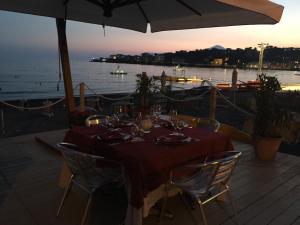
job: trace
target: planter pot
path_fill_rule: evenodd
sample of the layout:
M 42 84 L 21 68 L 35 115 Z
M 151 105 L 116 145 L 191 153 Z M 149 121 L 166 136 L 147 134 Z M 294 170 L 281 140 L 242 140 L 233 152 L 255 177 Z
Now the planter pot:
M 257 158 L 261 160 L 265 160 L 267 161 L 274 160 L 276 156 L 276 154 L 278 150 L 282 140 L 281 138 L 260 137 L 255 136 L 257 137 L 254 137 L 254 144 Z

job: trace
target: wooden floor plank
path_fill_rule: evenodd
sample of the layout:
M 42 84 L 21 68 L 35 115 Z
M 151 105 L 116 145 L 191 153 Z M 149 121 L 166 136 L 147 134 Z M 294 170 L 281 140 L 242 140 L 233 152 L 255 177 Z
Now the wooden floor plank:
M 55 217 L 57 206 L 63 191 L 57 184 L 62 161 L 61 157 L 57 154 L 35 141 L 35 136 L 48 140 L 49 145 L 53 146 L 62 139 L 64 131 L 59 131 L 40 134 L 17 137 L 0 141 L 0 224 L 7 225 L 79 225 L 86 199 L 86 195 L 80 190 L 75 188 L 67 202 L 60 217 Z M 234 143 L 235 149 L 243 151 L 243 156 L 232 178 L 231 184 L 233 196 L 237 203 L 241 224 L 254 225 L 300 225 L 300 158 L 284 154 L 278 154 L 276 160 L 272 162 L 263 162 L 255 159 L 253 146 Z M 111 190 L 103 195 L 99 194 L 94 201 L 87 224 L 116 225 L 120 224 L 125 213 L 126 207 L 126 197 L 123 190 Z M 196 223 L 202 224 L 200 213 L 196 210 L 192 211 L 193 219 L 177 197 L 170 199 L 168 207 L 176 215 L 174 220 L 163 219 L 162 225 L 191 225 Z M 232 210 L 228 202 L 221 207 L 214 202 L 205 207 L 208 219 L 210 225 L 231 225 L 235 224 Z M 153 215 L 144 220 L 144 225 L 152 225 L 157 224 L 157 216 Z
M 294 191 L 294 189 L 299 187 L 300 185 L 300 176 L 295 176 L 282 185 L 278 186 L 278 188 L 277 188 L 272 191 L 268 192 L 268 194 L 264 196 L 257 200 L 254 204 L 250 204 L 247 208 L 240 210 L 239 215 L 240 221 L 244 224 L 246 224 L 250 222 L 257 217 L 267 209 L 271 207 L 279 201 L 287 196 L 290 192 Z
M 294 222 L 293 221 L 292 225 L 300 225 L 300 216 L 298 216 Z
M 264 224 L 268 224 L 276 220 L 278 216 L 279 215 L 283 214 L 285 210 L 292 206 L 294 204 L 299 203 L 300 197 L 300 186 L 297 186 L 297 187 L 292 190 L 291 190 L 282 198 L 275 203 L 270 207 L 265 209 L 261 214 L 257 216 L 247 223 L 247 225 Z M 282 224 L 284 224 L 288 225 L 287 221 L 286 221 Z
M 283 224 L 290 225 L 300 224 L 300 200 L 298 197 L 298 201 L 294 201 L 291 205 L 274 219 L 270 224 L 271 225 L 279 225 Z

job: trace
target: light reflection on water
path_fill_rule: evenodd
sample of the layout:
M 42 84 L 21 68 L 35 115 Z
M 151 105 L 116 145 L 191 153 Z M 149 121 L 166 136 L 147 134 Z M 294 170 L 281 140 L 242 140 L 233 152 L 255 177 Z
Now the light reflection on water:
M 59 85 L 59 91 L 57 91 L 57 84 L 59 79 L 58 66 L 56 61 L 42 62 L 6 63 L 0 62 L 0 99 L 4 100 L 11 99 L 26 99 L 37 98 L 58 97 L 64 95 L 63 82 L 61 81 Z M 81 82 L 85 82 L 88 86 L 98 93 L 112 93 L 131 92 L 135 90 L 136 73 L 146 72 L 149 75 L 160 75 L 163 70 L 169 75 L 174 75 L 173 67 L 167 66 L 138 65 L 132 64 L 119 64 L 121 69 L 127 72 L 127 75 L 119 76 L 109 74 L 117 69 L 118 64 L 108 63 L 91 63 L 87 61 L 71 61 L 72 74 L 74 87 Z M 231 78 L 232 69 L 210 68 L 205 68 L 185 67 L 185 76 L 196 76 L 197 78 L 210 79 L 215 83 L 230 82 Z M 282 83 L 300 83 L 300 76 L 296 76 L 293 71 L 264 71 L 269 75 L 276 75 Z M 256 70 L 239 70 L 238 79 L 244 81 L 256 79 Z M 173 85 L 180 88 L 190 88 L 200 85 L 199 81 L 194 83 L 179 83 Z M 74 93 L 78 95 L 78 88 Z

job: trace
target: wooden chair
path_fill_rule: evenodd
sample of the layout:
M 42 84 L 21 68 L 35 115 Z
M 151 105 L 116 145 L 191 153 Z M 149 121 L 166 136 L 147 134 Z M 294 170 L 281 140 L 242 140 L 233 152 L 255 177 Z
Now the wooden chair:
M 238 141 L 250 144 L 252 144 L 252 136 L 249 134 L 234 127 L 223 123 L 221 123 L 218 132 L 229 135 L 232 139 Z
M 191 128 L 200 127 L 207 128 L 215 132 L 217 132 L 220 126 L 220 124 L 217 120 L 204 117 L 195 117 L 187 115 L 177 115 L 177 119 L 183 121 L 189 125 L 187 126 L 193 127 Z
M 205 117 L 200 117 L 202 118 L 197 118 L 197 126 L 195 127 L 202 127 L 210 129 L 212 131 L 217 132 L 219 130 L 220 124 L 216 119 L 207 118 Z
M 186 123 L 186 125 L 187 123 L 189 127 L 193 127 L 194 129 L 196 127 L 198 123 L 197 118 L 192 116 L 186 115 L 177 115 L 177 119 L 182 121 Z

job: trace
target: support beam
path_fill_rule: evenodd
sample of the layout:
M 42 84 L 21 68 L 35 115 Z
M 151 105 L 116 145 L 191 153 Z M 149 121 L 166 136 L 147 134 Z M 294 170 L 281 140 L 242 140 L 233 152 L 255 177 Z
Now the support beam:
M 73 112 L 75 109 L 75 101 L 73 92 L 73 88 L 72 81 L 70 65 L 69 58 L 67 42 L 66 33 L 66 21 L 63 19 L 58 18 L 57 17 L 56 22 L 58 37 L 58 41 L 61 58 L 62 69 L 63 73 L 64 84 L 65 92 L 68 108 L 69 113 Z

